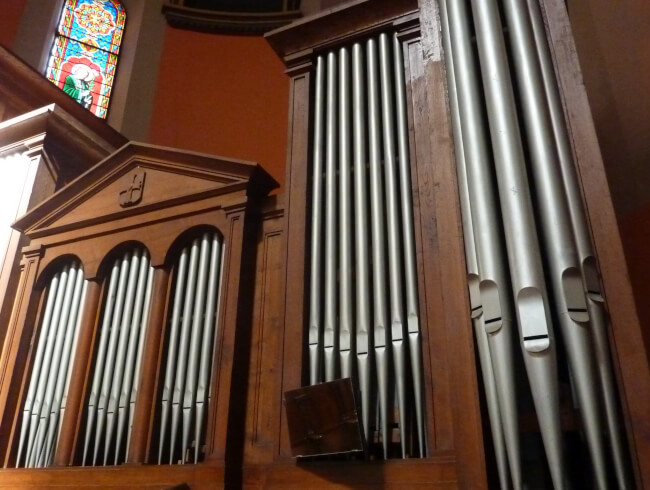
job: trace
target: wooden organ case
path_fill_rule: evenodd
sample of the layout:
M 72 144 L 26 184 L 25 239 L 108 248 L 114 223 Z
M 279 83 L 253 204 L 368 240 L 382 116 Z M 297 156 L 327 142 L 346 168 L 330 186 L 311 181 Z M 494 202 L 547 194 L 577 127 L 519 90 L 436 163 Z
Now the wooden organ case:
M 31 240 L 23 253 L 17 298 L 3 351 L 2 418 L 3 457 L 5 469 L 78 466 L 95 467 L 86 474 L 59 472 L 60 483 L 81 486 L 97 481 L 105 485 L 136 485 L 140 481 L 167 486 L 200 480 L 223 484 L 229 413 L 240 408 L 230 406 L 235 339 L 246 326 L 247 311 L 238 298 L 250 296 L 250 246 L 261 199 L 276 184 L 258 165 L 130 142 L 23 216 L 15 225 Z M 20 486 L 22 470 L 7 470 L 3 480 Z M 178 463 L 199 463 L 205 474 L 198 477 L 192 466 Z M 141 471 L 148 462 L 159 471 Z M 123 476 L 110 471 L 102 475 L 108 464 Z
M 470 149 L 457 136 L 471 134 L 454 106 L 454 90 L 463 90 L 462 72 L 449 75 L 462 61 L 462 42 L 486 45 L 477 6 L 495 2 L 410 0 L 353 0 L 268 33 L 266 39 L 286 64 L 290 79 L 289 140 L 284 195 L 266 196 L 275 183 L 256 165 L 133 143 L 126 145 L 22 217 L 15 225 L 32 242 L 23 251 L 17 297 L 0 360 L 0 483 L 9 486 L 82 486 L 91 479 L 98 487 L 283 488 L 362 487 L 490 488 L 520 486 L 511 449 L 499 455 L 485 380 L 484 348 L 474 339 L 477 318 L 501 320 L 476 291 L 465 199 L 459 156 Z M 648 417 L 650 374 L 617 227 L 564 5 L 560 0 L 527 1 L 540 7 L 578 181 L 578 194 L 586 209 L 586 228 L 598 258 L 600 277 L 596 278 L 608 321 L 606 336 L 618 400 L 625 466 L 620 479 L 641 489 L 650 487 Z M 366 436 L 366 454 L 293 457 L 283 394 L 351 375 L 361 391 L 357 416 L 344 415 Z M 111 351 L 135 362 L 133 370 L 104 363 L 103 371 L 132 379 L 125 385 L 138 396 L 120 402 L 121 385 L 96 379 L 97 366 Z M 141 345 L 129 337 L 121 343 L 107 315 L 121 310 L 138 311 Z M 583 413 L 571 405 L 567 381 L 559 414 L 550 420 L 562 433 L 582 431 Z M 540 424 L 531 408 L 512 417 L 519 435 L 508 432 L 509 442 L 534 434 L 542 467 Z M 69 361 L 70 371 L 52 374 L 52 388 L 30 384 L 48 358 Z M 76 333 L 48 342 L 42 332 L 76 309 Z M 476 8 L 468 39 L 458 37 L 459 3 Z M 74 272 L 78 280 L 60 291 L 72 299 L 56 314 L 56 293 L 48 313 L 49 294 Z M 110 300 L 112 291 L 136 291 L 141 277 L 140 309 Z M 552 338 L 546 331 L 523 332 L 521 343 L 513 321 L 513 346 Z M 216 318 L 205 349 L 195 327 Z M 495 126 L 491 111 L 480 109 L 486 139 Z M 598 438 L 611 439 L 603 425 L 589 455 L 599 455 Z M 183 394 L 197 382 L 207 399 L 190 390 L 188 409 Z M 603 473 L 612 483 L 619 475 L 610 462 Z M 476 81 L 485 54 L 475 51 Z M 194 302 L 209 313 L 188 315 Z M 176 394 L 169 378 L 180 379 L 183 389 Z M 572 308 L 568 314 L 583 319 L 584 309 Z M 602 484 L 596 471 L 587 484 Z M 53 399 L 62 409 L 51 417 Z M 553 474 L 539 479 L 550 488 Z M 196 373 L 196 381 L 187 381 L 185 371 Z M 175 361 L 190 367 L 179 374 Z M 579 466 L 590 470 L 588 454 Z M 547 473 L 567 471 L 560 464 Z

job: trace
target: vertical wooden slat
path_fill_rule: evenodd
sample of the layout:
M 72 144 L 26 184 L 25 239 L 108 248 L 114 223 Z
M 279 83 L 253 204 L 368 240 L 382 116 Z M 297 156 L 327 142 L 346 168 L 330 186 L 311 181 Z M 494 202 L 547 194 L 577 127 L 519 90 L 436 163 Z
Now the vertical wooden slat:
M 285 260 L 287 265 L 286 274 L 286 282 L 285 309 L 286 324 L 283 334 L 284 344 L 283 348 L 284 352 L 283 364 L 295 368 L 284 369 L 282 375 L 282 392 L 300 387 L 302 378 L 301 369 L 297 366 L 307 366 L 303 359 L 304 329 L 307 319 L 306 298 L 304 288 L 290 286 L 296 284 L 308 284 L 306 247 L 309 243 L 307 236 L 308 228 L 306 220 L 310 209 L 308 201 L 308 153 L 311 116 L 309 100 L 311 77 L 311 62 L 300 66 L 298 71 L 292 74 L 289 108 L 289 146 L 286 182 L 286 216 L 285 227 L 287 240 Z M 292 458 L 284 410 L 281 420 L 279 456 L 283 458 Z
M 486 471 L 482 437 L 481 419 L 478 401 L 478 390 L 472 332 L 468 311 L 469 310 L 457 183 L 451 135 L 451 124 L 446 98 L 446 76 L 442 56 L 438 7 L 434 2 L 420 1 L 420 13 L 422 29 L 422 59 L 414 62 L 423 64 L 423 77 L 427 94 L 424 109 L 428 114 L 430 137 L 430 154 L 436 156 L 435 165 L 429 163 L 431 173 L 426 176 L 430 182 L 419 182 L 420 193 L 428 194 L 435 188 L 434 209 L 421 207 L 421 226 L 435 219 L 436 226 L 435 235 L 422 238 L 434 241 L 431 245 L 437 249 L 438 256 L 445 259 L 439 264 L 440 274 L 438 279 L 445 287 L 440 291 L 444 307 L 434 314 L 443 320 L 435 323 L 430 321 L 429 327 L 434 335 L 439 328 L 445 333 L 439 339 L 445 342 L 447 351 L 454 354 L 447 357 L 447 368 L 448 382 L 453 388 L 446 403 L 454 408 L 451 414 L 453 425 L 453 445 L 456 452 L 459 483 L 464 488 L 487 488 Z M 420 168 L 428 162 L 417 162 Z M 432 186 L 429 190 L 424 185 Z
M 0 358 L 0 458 L 6 466 L 6 457 L 9 453 L 10 441 L 13 437 L 12 421 L 18 408 L 19 394 L 21 390 L 22 380 L 21 376 L 11 376 L 14 371 L 21 372 L 25 364 L 31 336 L 31 328 L 26 335 L 25 328 L 34 324 L 40 302 L 30 302 L 29 299 L 35 283 L 40 261 L 42 250 L 38 249 L 28 249 L 23 251 L 23 258 L 20 265 L 21 273 L 11 317 Z

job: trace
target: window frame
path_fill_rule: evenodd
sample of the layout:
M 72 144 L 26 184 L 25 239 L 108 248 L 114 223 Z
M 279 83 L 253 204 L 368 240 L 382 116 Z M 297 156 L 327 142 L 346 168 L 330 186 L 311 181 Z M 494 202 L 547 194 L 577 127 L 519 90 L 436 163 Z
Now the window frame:
M 65 86 L 67 86 L 67 78 L 64 86 L 60 86 L 62 75 L 63 65 L 70 62 L 63 58 L 67 51 L 68 43 L 72 41 L 79 44 L 80 48 L 87 48 L 88 53 L 97 50 L 105 53 L 107 58 L 103 68 L 97 64 L 97 56 L 88 56 L 88 59 L 100 69 L 98 74 L 93 78 L 93 83 L 97 83 L 99 78 L 100 90 L 97 94 L 97 99 L 93 98 L 90 107 L 85 107 L 81 100 L 75 99 L 72 94 L 68 94 L 97 117 L 101 119 L 107 119 L 118 67 L 128 16 L 123 2 L 119 0 L 103 0 L 104 3 L 111 3 L 116 10 L 123 18 L 121 25 L 118 40 L 115 44 L 115 49 L 108 51 L 102 48 L 91 45 L 83 40 L 73 37 L 71 26 L 67 34 L 62 33 L 65 29 L 62 26 L 65 21 L 67 11 L 72 9 L 76 0 L 63 0 L 58 17 L 44 70 L 45 77 L 65 92 Z M 58 45 L 61 45 L 61 58 L 58 58 L 56 53 Z M 103 85 L 108 85 L 105 93 L 101 93 Z M 99 104 L 106 100 L 104 108 Z M 111 57 L 114 57 L 114 62 L 111 62 Z

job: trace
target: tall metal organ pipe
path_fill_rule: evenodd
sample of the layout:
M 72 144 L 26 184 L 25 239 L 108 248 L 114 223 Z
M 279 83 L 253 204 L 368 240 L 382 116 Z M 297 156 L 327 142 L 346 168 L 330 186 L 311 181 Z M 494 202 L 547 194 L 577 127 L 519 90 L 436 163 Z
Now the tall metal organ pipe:
M 502 490 L 510 489 L 508 465 L 503 429 L 502 418 L 499 406 L 496 383 L 488 339 L 488 334 L 485 329 L 483 311 L 479 289 L 480 276 L 471 211 L 471 204 L 464 150 L 454 71 L 453 54 L 450 42 L 446 6 L 443 0 L 440 4 L 443 42 L 447 71 L 449 100 L 454 142 L 457 174 L 464 241 L 470 303 L 470 315 L 473 324 L 483 381 L 500 486 Z
M 522 111 L 526 129 L 534 185 L 537 193 L 538 205 L 555 304 L 582 417 L 584 429 L 598 488 L 607 488 L 606 466 L 602 433 L 598 387 L 596 383 L 586 300 L 582 286 L 582 276 L 571 224 L 571 217 L 562 180 L 562 175 L 540 67 L 538 61 L 533 32 L 525 2 L 504 0 L 503 5 L 510 33 L 514 68 L 521 98 Z
M 322 282 L 321 270 L 322 254 L 322 196 L 323 152 L 323 104 L 325 97 L 324 60 L 323 56 L 319 56 L 316 61 L 315 91 L 314 104 L 314 130 L 312 168 L 312 174 L 311 253 L 310 293 L 310 309 L 308 339 L 309 343 L 309 372 L 310 384 L 315 384 L 321 381 L 321 371 L 323 332 L 321 298 L 322 292 L 321 286 Z
M 81 265 L 76 261 L 66 265 L 52 276 L 46 288 L 45 307 L 32 371 L 22 416 L 16 463 L 16 467 L 24 466 L 28 468 L 45 467 L 50 465 L 56 445 L 56 436 L 59 432 L 62 419 L 63 401 L 67 394 L 66 386 L 71 372 L 73 349 L 78 332 L 86 284 Z
M 565 191 L 582 274 L 583 287 L 585 291 L 596 360 L 597 373 L 602 391 L 604 408 L 609 439 L 611 447 L 617 481 L 619 488 L 629 488 L 631 480 L 626 462 L 626 455 L 623 437 L 622 422 L 619 411 L 612 367 L 607 340 L 607 320 L 596 262 L 595 253 L 591 239 L 574 162 L 560 97 L 539 5 L 537 0 L 528 0 L 528 11 L 531 21 L 536 49 L 538 55 L 560 166 Z
M 361 391 L 361 416 L 366 438 L 385 458 L 422 456 L 426 454 L 421 347 L 414 243 L 405 88 L 401 44 L 393 33 L 382 34 L 333 50 L 316 58 L 312 184 L 312 228 L 309 330 L 309 379 L 312 384 L 340 376 L 356 378 Z M 335 284 L 339 295 L 327 294 Z M 320 374 L 322 358 L 325 375 Z
M 373 323 L 375 366 L 377 375 L 379 419 L 384 458 L 388 458 L 389 432 L 389 366 L 390 360 L 388 318 L 385 293 L 387 291 L 385 267 L 385 229 L 383 205 L 384 201 L 381 169 L 382 165 L 380 143 L 381 134 L 380 121 L 380 108 L 377 49 L 375 38 L 369 38 L 366 44 L 367 56 L 368 112 L 369 146 L 370 200 L 373 287 Z
M 411 192 L 411 182 L 407 124 L 406 93 L 403 56 L 402 51 L 404 49 L 397 36 L 393 34 L 393 66 L 395 81 L 395 91 L 397 130 L 399 154 L 398 162 L 399 184 L 400 188 L 404 270 L 406 318 L 410 362 L 414 388 L 414 398 L 419 449 L 421 455 L 425 455 L 427 451 L 426 443 L 423 392 L 421 341 L 417 285 L 413 216 L 413 204 Z
M 507 307 L 503 309 L 511 326 L 512 318 L 509 314 L 513 299 L 522 341 L 522 352 L 552 472 L 557 487 L 561 488 L 563 477 L 562 449 L 559 410 L 559 393 L 553 337 L 541 258 L 530 195 L 525 171 L 512 92 L 507 75 L 507 66 L 503 47 L 492 33 L 500 25 L 477 18 L 481 10 L 490 12 L 485 3 L 473 5 L 482 74 L 477 74 L 470 38 L 471 18 L 464 2 L 447 2 L 449 27 L 452 44 L 455 80 L 457 89 L 472 211 L 481 281 L 480 290 L 485 322 L 489 334 L 494 301 L 490 295 L 498 292 L 498 297 Z M 504 430 L 510 465 L 514 486 L 521 486 L 520 458 L 517 433 L 508 433 L 505 425 Z M 499 398 L 503 421 L 517 419 L 515 389 L 507 393 L 501 390 Z M 506 262 L 494 260 L 502 253 L 498 232 L 502 217 L 512 289 L 507 282 Z M 496 203 L 485 200 L 494 186 L 492 173 L 496 174 L 501 217 Z M 490 342 L 492 360 L 502 357 L 493 348 L 495 342 Z M 490 131 L 493 155 L 485 139 L 486 129 Z M 480 95 L 478 80 L 483 77 L 485 99 Z M 488 128 L 482 116 L 484 104 L 487 110 Z M 511 413 L 502 413 L 505 404 L 510 403 Z M 500 376 L 493 365 L 498 390 Z
M 373 360 L 373 350 L 371 326 L 371 300 L 369 294 L 370 287 L 369 278 L 369 245 L 367 225 L 368 219 L 366 164 L 367 158 L 365 112 L 365 87 L 363 69 L 363 46 L 358 42 L 352 46 L 353 62 L 353 98 L 354 172 L 354 210 L 356 285 L 356 344 L 357 372 L 361 394 L 362 423 L 366 440 L 370 439 L 370 415 L 372 410 L 371 401 L 371 376 Z
M 559 94 L 538 1 L 496 0 L 441 1 L 441 10 L 458 170 L 472 317 L 487 317 L 487 301 L 482 287 L 476 295 L 476 266 L 482 286 L 484 279 L 483 254 L 498 242 L 494 239 L 483 243 L 482 216 L 487 207 L 477 199 L 491 183 L 486 168 L 493 162 L 500 202 L 516 312 L 521 334 L 523 355 L 554 488 L 564 488 L 567 484 L 566 467 L 562 452 L 555 342 L 550 320 L 552 307 L 563 337 L 569 371 L 582 420 L 586 445 L 592 462 L 595 487 L 608 488 L 608 454 L 603 437 L 606 428 L 612 448 L 611 454 L 619 488 L 628 488 L 629 480 L 607 339 L 607 323 L 595 258 Z M 473 19 L 484 99 L 480 98 L 471 37 Z M 499 378 L 492 341 L 489 346 L 498 393 Z M 483 126 L 490 130 L 492 156 L 482 138 Z M 485 349 L 477 335 L 477 344 L 485 378 L 489 378 L 482 361 Z M 495 411 L 490 401 L 490 386 L 486 381 L 486 392 L 491 420 Z M 501 485 L 505 485 L 499 460 L 499 440 L 495 438 Z M 507 41 L 501 22 L 501 13 L 507 21 Z M 548 275 L 551 296 L 546 290 L 544 273 Z M 519 127 L 518 108 L 523 118 L 524 128 Z M 512 73 L 508 61 L 508 42 L 512 59 Z M 488 120 L 482 121 L 483 102 Z M 504 426 L 505 447 L 510 445 Z M 482 157 L 488 163 L 475 167 Z

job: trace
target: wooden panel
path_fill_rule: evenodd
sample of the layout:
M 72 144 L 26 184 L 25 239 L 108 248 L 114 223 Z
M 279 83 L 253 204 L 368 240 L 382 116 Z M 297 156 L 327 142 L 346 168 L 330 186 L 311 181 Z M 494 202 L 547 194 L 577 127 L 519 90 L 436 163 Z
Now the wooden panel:
M 248 375 L 248 399 L 245 436 L 246 436 L 244 461 L 250 463 L 266 463 L 272 461 L 278 443 L 280 418 L 282 413 L 281 396 L 282 350 L 282 333 L 284 321 L 284 256 L 285 246 L 283 229 L 284 219 L 283 212 L 279 211 L 263 220 L 257 253 L 252 329 L 250 344 L 250 367 Z
M 0 489 L 32 488 L 36 489 L 67 488 L 120 489 L 152 489 L 171 488 L 177 485 L 185 484 L 194 490 L 223 488 L 224 474 L 224 469 L 222 465 L 214 464 L 201 464 L 197 465 L 169 465 L 159 466 L 137 465 L 130 466 L 86 468 L 80 467 L 31 470 L 19 469 L 10 469 L 0 470 Z
M 450 355 L 446 369 L 451 387 L 451 407 L 453 411 L 454 438 L 460 485 L 466 488 L 485 488 L 487 484 L 483 445 L 472 328 L 470 324 L 468 296 L 457 183 L 446 88 L 446 74 L 442 57 L 439 19 L 437 5 L 433 2 L 421 1 L 422 48 L 425 80 L 428 95 L 426 106 L 430 134 L 431 154 L 436 156 L 431 169 L 430 184 L 435 191 L 435 216 L 437 232 L 437 257 L 440 262 L 440 272 L 439 281 L 442 286 L 443 310 L 434 313 L 443 316 L 447 351 Z
M 598 257 L 607 305 L 611 319 L 611 341 L 627 425 L 629 439 L 640 487 L 650 488 L 650 419 L 648 412 L 650 405 L 650 375 L 647 354 L 643 348 L 643 339 L 616 220 L 593 122 L 580 70 L 578 58 L 565 5 L 561 0 L 543 0 L 541 3 L 545 14 L 552 51 L 565 106 L 569 129 L 592 231 L 594 243 Z
M 418 38 L 407 42 L 405 46 L 406 53 L 405 60 L 408 76 L 407 88 L 409 104 L 409 118 L 415 121 L 411 137 L 411 150 L 415 164 L 412 173 L 413 187 L 416 191 L 414 201 L 414 211 L 416 238 L 418 246 L 418 269 L 426 273 L 419 275 L 419 285 L 422 320 L 424 340 L 423 345 L 424 365 L 430 376 L 424 377 L 427 381 L 427 401 L 430 408 L 429 412 L 428 436 L 431 451 L 450 450 L 454 448 L 451 397 L 447 365 L 448 361 L 444 325 L 442 293 L 442 285 L 440 281 L 440 268 L 441 262 L 438 258 L 437 241 L 438 232 L 435 216 L 436 201 L 428 115 L 425 111 L 427 104 L 427 89 L 423 72 L 421 43 Z
M 283 336 L 283 364 L 281 392 L 298 388 L 302 385 L 302 374 L 304 342 L 303 338 L 306 321 L 306 298 L 304 285 L 308 283 L 306 266 L 307 262 L 307 218 L 310 207 L 307 200 L 308 190 L 308 154 L 310 127 L 310 115 L 309 98 L 311 73 L 307 71 L 294 75 L 291 84 L 289 118 L 289 146 L 286 183 L 287 190 L 285 231 L 287 242 L 285 259 L 286 263 L 286 284 L 290 286 L 286 289 L 285 302 L 285 322 Z M 280 458 L 289 458 L 291 453 L 284 410 L 281 419 L 281 435 L 279 453 Z
M 458 489 L 457 474 L 453 459 L 447 455 L 424 460 L 416 459 L 393 461 L 389 464 L 378 462 L 356 462 L 352 461 L 330 462 L 322 462 L 278 463 L 270 467 L 256 466 L 245 467 L 243 488 L 250 489 L 264 488 L 268 489 L 279 488 L 307 488 L 311 489 L 324 488 L 347 488 L 364 489 L 383 488 L 387 489 L 396 488 L 411 489 L 415 488 L 438 489 Z
M 31 293 L 34 288 L 41 250 L 37 249 L 24 252 L 21 264 L 21 274 L 10 322 L 0 358 L 0 461 L 4 462 L 13 425 L 14 415 L 19 406 L 19 400 L 25 366 L 30 346 L 31 334 L 36 321 L 39 302 L 39 298 L 31 299 Z

